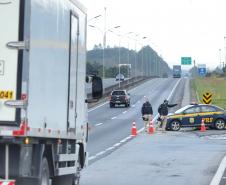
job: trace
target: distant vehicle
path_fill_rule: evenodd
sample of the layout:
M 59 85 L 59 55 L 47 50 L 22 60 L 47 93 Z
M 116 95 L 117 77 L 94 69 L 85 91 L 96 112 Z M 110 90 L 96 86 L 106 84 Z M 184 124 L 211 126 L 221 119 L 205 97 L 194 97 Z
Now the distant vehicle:
M 109 100 L 110 106 L 110 108 L 115 107 L 115 105 L 119 105 L 123 104 L 126 106 L 124 107 L 129 107 L 130 105 L 130 94 L 125 90 L 113 90 L 111 93 Z
M 182 73 L 181 69 L 181 65 L 174 65 L 173 68 L 173 78 L 181 78 L 181 73 Z
M 201 125 L 202 119 L 204 119 L 205 125 L 211 128 L 214 128 L 218 130 L 222 130 L 225 128 L 226 122 L 226 112 L 225 110 L 214 105 L 198 104 L 192 104 L 184 107 L 178 110 L 173 114 L 169 114 L 168 117 L 166 128 L 166 130 L 178 131 L 182 127 L 200 127 Z
M 116 79 L 116 81 L 124 81 L 125 78 L 123 74 L 117 74 Z

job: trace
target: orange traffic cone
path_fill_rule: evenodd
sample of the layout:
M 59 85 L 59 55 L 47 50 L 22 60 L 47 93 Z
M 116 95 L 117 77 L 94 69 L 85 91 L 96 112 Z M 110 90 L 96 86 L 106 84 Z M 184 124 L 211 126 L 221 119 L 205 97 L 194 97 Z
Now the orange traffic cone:
M 201 125 L 200 132 L 205 132 L 206 130 L 204 119 L 202 119 Z
M 151 120 L 149 124 L 149 132 L 147 133 L 152 134 L 154 133 L 154 131 L 153 120 Z
M 136 124 L 135 121 L 133 121 L 132 126 L 132 136 L 136 136 L 137 134 Z

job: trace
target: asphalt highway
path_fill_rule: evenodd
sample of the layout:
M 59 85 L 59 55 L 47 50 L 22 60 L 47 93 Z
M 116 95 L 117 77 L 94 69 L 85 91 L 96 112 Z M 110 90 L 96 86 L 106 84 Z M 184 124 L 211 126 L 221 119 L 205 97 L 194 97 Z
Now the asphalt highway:
M 160 103 L 165 99 L 169 99 L 171 103 L 178 103 L 178 106 L 169 110 L 173 112 L 180 107 L 182 102 L 184 107 L 184 97 L 189 99 L 187 79 L 173 79 L 153 79 L 141 85 L 130 91 L 131 95 L 131 108 L 120 107 L 114 108 L 109 108 L 109 103 L 107 102 L 89 110 L 89 121 L 91 128 L 89 135 L 88 150 L 89 154 L 89 166 L 82 171 L 81 185 L 137 185 L 135 184 L 144 185 L 192 185 L 221 185 L 225 184 L 226 174 L 224 173 L 226 164 L 226 146 L 226 131 L 209 130 L 203 133 L 196 131 L 183 129 L 178 132 L 170 132 L 164 133 L 158 132 L 151 135 L 147 134 L 142 131 L 143 124 L 140 113 L 144 95 L 148 97 L 154 109 L 154 116 L 156 119 L 157 109 Z M 138 137 L 131 137 L 131 127 L 134 120 L 138 130 Z
M 141 118 L 141 108 L 144 98 L 144 96 L 148 97 L 153 108 L 154 114 L 156 116 L 158 107 L 163 101 L 163 100 L 169 98 L 170 92 L 177 102 L 171 102 L 173 103 L 177 103 L 180 105 L 181 100 L 177 98 L 171 93 L 173 88 L 176 87 L 177 94 L 183 91 L 184 79 L 172 79 L 165 78 L 161 79 L 153 79 L 135 88 L 130 91 L 131 97 L 131 107 L 127 108 L 121 106 L 114 108 L 110 108 L 108 102 L 102 105 L 90 110 L 88 114 L 88 118 L 91 129 L 89 135 L 88 150 L 90 158 L 90 161 L 95 160 L 100 157 L 103 153 L 105 151 L 112 147 L 116 144 L 127 138 L 128 141 L 131 133 L 131 126 L 133 121 L 135 121 L 138 130 L 143 127 L 143 122 Z M 182 97 L 182 93 L 181 96 L 176 97 Z

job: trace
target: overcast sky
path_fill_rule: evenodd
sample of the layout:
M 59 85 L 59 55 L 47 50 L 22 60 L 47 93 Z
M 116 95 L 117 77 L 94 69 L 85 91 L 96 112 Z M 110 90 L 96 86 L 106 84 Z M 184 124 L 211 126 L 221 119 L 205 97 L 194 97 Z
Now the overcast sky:
M 80 0 L 88 8 L 88 20 L 100 14 L 103 16 L 96 19 L 91 20 L 87 23 L 90 25 L 96 26 L 97 28 L 88 27 L 88 38 L 87 43 L 88 49 L 92 49 L 94 44 L 102 43 L 104 24 L 104 7 L 107 7 L 107 28 L 111 28 L 119 25 L 122 27 L 112 30 L 117 34 L 121 34 L 125 35 L 121 39 L 121 45 L 135 50 L 135 34 L 139 34 L 137 37 L 137 50 L 143 45 L 149 45 L 155 49 L 164 59 L 171 66 L 175 64 L 180 64 L 180 60 L 182 56 L 189 56 L 199 64 L 206 64 L 208 68 L 214 68 L 220 64 L 220 54 L 219 49 L 221 49 L 221 62 L 225 61 L 225 48 L 224 37 L 226 37 L 226 0 L 140 0 L 138 1 L 132 0 Z M 119 37 L 110 32 L 107 32 L 107 45 L 114 46 L 119 46 Z M 134 34 L 130 34 L 130 40 L 125 34 L 132 31 Z M 147 39 L 142 40 L 142 37 L 147 37 Z

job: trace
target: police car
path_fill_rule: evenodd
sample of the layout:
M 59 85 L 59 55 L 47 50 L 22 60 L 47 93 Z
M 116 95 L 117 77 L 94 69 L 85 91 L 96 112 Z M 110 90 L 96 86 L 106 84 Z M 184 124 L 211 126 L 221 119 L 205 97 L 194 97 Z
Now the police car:
M 182 127 L 200 127 L 202 120 L 203 118 L 206 126 L 220 130 L 224 129 L 226 124 L 226 111 L 223 109 L 214 105 L 198 104 L 190 104 L 178 110 L 173 114 L 169 114 L 167 117 L 167 121 L 166 130 L 178 131 Z

